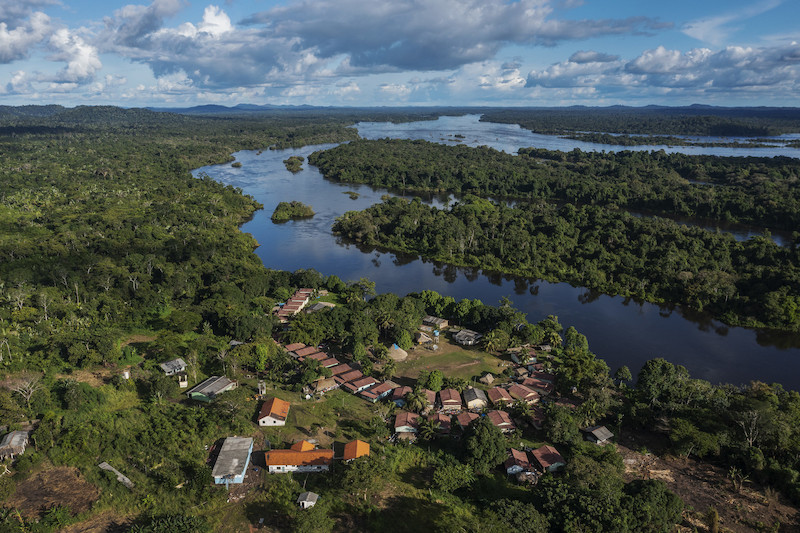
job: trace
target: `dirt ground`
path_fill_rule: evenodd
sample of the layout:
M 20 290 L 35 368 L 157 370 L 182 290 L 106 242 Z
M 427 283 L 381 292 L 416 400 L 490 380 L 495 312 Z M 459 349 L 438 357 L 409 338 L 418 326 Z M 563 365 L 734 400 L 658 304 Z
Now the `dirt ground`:
M 131 524 L 127 517 L 121 516 L 113 510 L 109 510 L 92 517 L 88 520 L 70 526 L 63 530 L 63 533 L 123 533 L 130 529 Z
M 33 518 L 49 508 L 60 504 L 68 506 L 71 512 L 75 514 L 87 511 L 100 495 L 98 489 L 83 478 L 77 468 L 71 467 L 49 467 L 33 475 L 26 480 L 18 484 L 15 493 L 8 501 L 8 505 L 19 509 L 25 516 Z
M 685 502 L 688 509 L 684 514 L 684 522 L 681 527 L 682 531 L 708 531 L 708 525 L 705 517 L 710 507 L 714 506 L 719 514 L 720 531 L 738 533 L 770 530 L 776 523 L 780 522 L 780 532 L 800 532 L 800 513 L 780 495 L 755 483 L 746 482 L 739 493 L 735 490 L 726 470 L 714 465 L 684 458 L 667 456 L 659 457 L 653 454 L 634 451 L 643 447 L 646 440 L 648 449 L 657 449 L 657 445 L 644 435 L 629 435 L 618 446 L 618 450 L 623 457 L 626 468 L 626 480 L 641 479 L 660 479 Z

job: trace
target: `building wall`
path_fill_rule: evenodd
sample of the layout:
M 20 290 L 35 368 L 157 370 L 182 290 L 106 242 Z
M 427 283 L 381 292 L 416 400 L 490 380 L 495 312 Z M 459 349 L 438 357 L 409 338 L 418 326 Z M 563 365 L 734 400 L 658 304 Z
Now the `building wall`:
M 285 426 L 285 420 L 279 420 L 272 417 L 265 417 L 259 420 L 259 426 Z
M 268 465 L 269 473 L 307 472 L 321 472 L 330 470 L 328 465 L 312 465 L 308 466 L 288 465 Z

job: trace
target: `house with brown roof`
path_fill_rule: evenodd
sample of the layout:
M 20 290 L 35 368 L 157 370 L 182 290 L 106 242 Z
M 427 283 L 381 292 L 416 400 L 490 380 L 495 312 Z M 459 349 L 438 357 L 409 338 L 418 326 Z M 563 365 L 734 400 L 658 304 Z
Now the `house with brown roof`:
M 469 411 L 464 411 L 455 416 L 461 428 L 466 429 L 472 421 L 479 419 L 480 415 L 473 413 Z
M 342 458 L 345 461 L 350 461 L 363 456 L 368 456 L 370 453 L 370 445 L 364 441 L 358 440 L 350 441 L 344 446 L 344 450 Z
M 332 376 L 336 376 L 342 374 L 355 370 L 348 364 L 341 363 L 337 365 L 330 368 Z
M 523 471 L 527 471 L 533 468 L 527 453 L 523 451 L 512 448 L 509 451 L 509 457 L 504 464 L 507 474 L 513 475 Z
M 551 383 L 540 379 L 532 378 L 526 378 L 521 381 L 521 385 L 525 386 L 539 393 L 543 396 L 546 396 L 554 392 L 554 385 Z
M 304 357 L 307 359 L 310 359 L 320 361 L 322 361 L 330 358 L 329 354 L 326 353 L 321 351 L 318 351 Z
M 396 415 L 394 427 L 395 433 L 417 433 L 418 429 L 418 421 L 419 415 L 413 412 L 401 411 Z
M 284 426 L 287 418 L 290 407 L 290 403 L 281 399 L 273 397 L 264 402 L 261 407 L 257 420 L 258 426 Z
M 287 345 L 283 348 L 288 352 L 292 352 L 306 347 L 307 346 L 303 343 L 292 343 Z
M 512 398 L 526 402 L 530 404 L 537 403 L 540 398 L 540 394 L 537 392 L 523 385 L 514 383 L 509 387 L 508 391 Z
M 408 386 L 403 386 L 397 388 L 392 391 L 391 397 L 391 401 L 395 403 L 399 407 L 403 407 L 406 403 L 405 397 L 408 393 L 412 392 L 412 388 Z
M 541 467 L 543 471 L 552 472 L 566 465 L 563 457 L 553 446 L 545 445 L 531 452 L 532 456 Z
M 494 410 L 487 413 L 487 418 L 491 421 L 493 425 L 499 428 L 504 433 L 510 432 L 515 430 L 516 426 L 507 412 L 499 410 Z
M 341 388 L 353 394 L 357 394 L 362 391 L 374 386 L 374 385 L 379 384 L 377 380 L 371 377 L 364 377 L 354 381 L 344 383 Z
M 391 392 L 397 388 L 397 384 L 391 381 L 385 381 L 387 382 L 380 383 L 370 388 L 360 392 L 361 397 L 373 403 L 388 396 Z
M 337 383 L 341 385 L 348 382 L 360 379 L 364 376 L 359 370 L 351 370 L 351 371 L 333 376 Z
M 265 463 L 270 473 L 305 472 L 317 472 L 328 471 L 333 461 L 333 457 L 334 453 L 332 449 L 314 449 L 314 446 L 306 441 L 301 441 L 288 449 L 272 450 L 265 452 Z
M 339 365 L 340 363 L 337 359 L 333 357 L 328 358 L 320 361 L 321 366 L 324 368 L 331 368 Z
M 445 412 L 459 412 L 462 408 L 462 399 L 460 393 L 455 389 L 444 389 L 439 391 L 439 405 L 441 406 L 441 410 Z
M 512 404 L 514 400 L 509 393 L 507 389 L 500 387 L 494 387 L 489 390 L 487 394 L 489 399 L 494 406 L 508 405 Z
M 534 370 L 530 377 L 554 384 L 555 384 L 556 380 L 556 375 L 551 373 L 538 370 Z
M 432 413 L 427 418 L 428 420 L 439 425 L 438 434 L 449 434 L 451 427 L 451 417 L 442 413 Z
M 307 346 L 296 350 L 292 352 L 293 356 L 298 359 L 302 359 L 311 355 L 319 352 L 318 348 L 311 346 Z
M 433 391 L 429 389 L 423 389 L 424 394 L 425 393 L 428 405 L 431 406 L 435 405 L 436 401 L 437 394 Z

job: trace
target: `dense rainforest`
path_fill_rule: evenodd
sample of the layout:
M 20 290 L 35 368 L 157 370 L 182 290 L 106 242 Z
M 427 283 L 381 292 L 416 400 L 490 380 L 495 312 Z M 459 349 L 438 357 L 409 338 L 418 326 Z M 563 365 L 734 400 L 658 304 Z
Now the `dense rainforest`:
M 621 134 L 652 135 L 733 136 L 742 137 L 772 136 L 800 131 L 800 111 L 796 108 L 772 108 L 766 107 L 744 108 L 730 108 L 705 106 L 667 107 L 652 106 L 638 107 L 615 106 L 600 108 L 575 106 L 570 108 L 538 108 L 492 109 L 484 111 L 481 121 L 515 124 L 537 133 L 561 135 L 576 132 L 617 133 Z
M 616 430 L 656 436 L 667 442 L 667 452 L 707 460 L 728 469 L 739 490 L 752 481 L 770 502 L 800 502 L 800 396 L 777 385 L 719 386 L 691 378 L 685 370 L 658 359 L 648 363 L 635 381 L 625 367 L 614 374 L 590 350 L 587 338 L 550 316 L 531 324 L 506 301 L 497 306 L 445 297 L 430 290 L 411 295 L 375 294 L 374 284 L 364 279 L 348 282 L 307 269 L 291 273 L 266 269 L 252 252 L 257 243 L 237 227 L 261 206 L 238 190 L 204 177 L 192 178 L 189 169 L 230 160 L 232 151 L 353 140 L 357 133 L 346 126 L 381 114 L 284 112 L 254 117 L 189 116 L 114 108 L 0 107 L 0 426 L 31 429 L 29 448 L 0 473 L 0 531 L 59 532 L 78 522 L 142 532 L 247 531 L 261 519 L 275 531 L 389 530 L 406 531 L 671 531 L 687 512 L 705 519 L 707 509 L 688 510 L 663 481 L 630 477 L 617 450 L 584 443 L 578 428 L 601 422 Z M 317 362 L 296 362 L 277 342 L 323 343 L 333 355 L 360 367 L 365 374 L 388 379 L 401 369 L 388 359 L 386 345 L 406 345 L 425 314 L 441 316 L 485 334 L 484 344 L 461 357 L 509 363 L 503 350 L 525 344 L 552 343 L 546 367 L 558 376 L 558 395 L 569 404 L 546 406 L 548 421 L 540 431 L 529 427 L 506 436 L 482 421 L 449 438 L 435 438 L 426 430 L 420 445 L 388 444 L 392 403 L 371 404 L 339 390 L 309 402 L 303 388 L 328 373 Z M 212 484 L 211 467 L 219 439 L 232 435 L 254 435 L 260 449 L 285 447 L 300 438 L 329 433 L 337 442 L 360 437 L 373 445 L 373 455 L 316 477 L 254 474 L 258 482 L 238 494 Z M 505 459 L 509 445 L 554 443 L 569 461 L 565 470 L 530 487 L 513 484 L 496 465 Z M 239 380 L 239 387 L 210 404 L 192 403 L 158 364 L 183 357 L 192 386 L 211 374 Z M 269 311 L 302 286 L 324 292 L 335 307 L 295 317 L 287 329 Z M 255 426 L 257 376 L 266 381 L 270 393 L 293 403 L 288 427 L 270 431 Z M 542 203 L 540 215 L 569 242 L 577 236 L 563 221 L 595 216 L 620 231 L 612 211 L 597 206 L 553 208 Z M 756 254 L 755 265 L 790 251 L 761 238 L 740 251 L 731 241 L 709 239 L 713 259 Z M 474 211 L 475 223 L 528 223 L 515 213 L 480 199 L 467 199 L 460 209 Z M 679 245 L 684 237 L 670 226 L 654 236 L 625 218 L 655 248 L 650 238 L 676 238 L 676 257 L 691 264 Z M 324 496 L 310 512 L 301 512 L 294 501 L 302 490 L 316 490 Z M 134 484 L 130 490 L 97 464 L 104 461 L 121 470 Z M 468 379 L 439 373 L 439 385 L 464 389 Z M 419 216 L 443 217 L 421 205 L 388 203 L 401 211 L 413 207 Z M 414 381 L 434 388 L 432 376 L 417 372 Z M 514 415 L 526 420 L 531 409 L 515 404 Z M 70 496 L 45 502 L 46 489 Z M 434 238 L 449 239 L 452 228 L 443 228 Z M 31 491 L 41 499 L 25 503 Z M 404 110 L 396 120 L 414 116 Z
M 347 213 L 338 219 L 333 228 L 336 233 L 363 244 L 416 254 L 457 265 L 470 266 L 554 281 L 564 281 L 603 292 L 657 302 L 680 302 L 702 310 L 707 309 L 731 324 L 768 324 L 774 327 L 800 329 L 800 256 L 797 249 L 779 246 L 767 238 L 759 237 L 740 243 L 731 235 L 681 225 L 664 218 L 636 217 L 625 212 L 594 206 L 555 205 L 544 202 L 524 203 L 512 208 L 469 195 L 448 209 L 430 207 L 418 201 L 390 198 L 363 211 Z
M 518 155 L 512 155 L 486 147 L 449 146 L 423 141 L 385 140 L 360 140 L 310 155 L 309 163 L 317 166 L 326 177 L 340 182 L 359 183 L 408 191 L 465 193 L 498 198 L 533 199 L 551 199 L 574 203 L 602 205 L 734 222 L 745 222 L 759 226 L 793 231 L 800 226 L 800 160 L 786 157 L 775 158 L 695 156 L 638 151 L 604 152 L 583 152 L 576 149 L 568 153 L 534 148 L 521 148 Z

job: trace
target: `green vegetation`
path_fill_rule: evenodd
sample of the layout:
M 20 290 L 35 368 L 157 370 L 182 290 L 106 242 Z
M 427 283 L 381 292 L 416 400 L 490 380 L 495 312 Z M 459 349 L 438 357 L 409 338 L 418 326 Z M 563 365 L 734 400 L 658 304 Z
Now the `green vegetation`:
M 659 107 L 655 106 L 644 108 L 615 106 L 604 108 L 582 108 L 494 109 L 484 110 L 481 121 L 515 124 L 537 133 L 562 135 L 574 132 L 600 132 L 643 135 L 738 136 L 743 137 L 771 136 L 800 131 L 800 113 L 799 109 L 775 108 L 718 108 L 703 106 L 677 107 Z
M 623 146 L 660 145 L 677 146 L 719 147 L 742 148 L 762 148 L 770 145 L 757 141 L 751 141 L 743 142 L 739 141 L 731 142 L 724 141 L 714 142 L 704 142 L 680 137 L 670 136 L 644 135 L 639 136 L 625 135 L 615 135 L 604 133 L 575 133 L 564 136 L 567 138 L 584 142 Z
M 270 219 L 274 222 L 282 222 L 294 219 L 311 217 L 315 214 L 311 206 L 306 205 L 298 201 L 293 201 L 289 202 L 280 202 L 276 207 Z
M 360 196 L 361 195 L 357 192 L 353 191 L 345 191 L 344 194 L 347 194 L 350 198 L 351 200 L 355 200 L 359 198 Z
M 781 247 L 763 236 L 740 242 L 728 235 L 680 225 L 667 219 L 636 217 L 626 213 L 594 206 L 576 207 L 570 204 L 559 207 L 544 202 L 524 204 L 512 209 L 471 195 L 448 209 L 438 209 L 419 202 L 385 197 L 384 202 L 359 212 L 347 212 L 334 223 L 334 232 L 361 243 L 424 256 L 457 265 L 470 266 L 556 281 L 565 281 L 604 292 L 658 302 L 678 302 L 711 311 L 731 324 L 766 324 L 777 328 L 800 329 L 800 256 L 797 249 Z
M 709 457 L 731 469 L 732 479 L 740 490 L 748 478 L 768 483 L 796 502 L 800 501 L 800 396 L 777 385 L 713 386 L 662 360 L 653 360 L 641 371 L 635 391 L 624 384 L 633 376 L 620 369 L 611 380 L 608 367 L 594 356 L 585 337 L 551 316 L 534 325 L 506 301 L 498 307 L 424 291 L 406 296 L 375 293 L 375 284 L 365 279 L 349 282 L 311 270 L 284 272 L 265 269 L 253 252 L 254 240 L 237 229 L 260 205 L 237 189 L 189 173 L 189 168 L 230 161 L 230 154 L 239 149 L 292 146 L 353 138 L 352 112 L 324 116 L 188 117 L 137 110 L 45 107 L 0 108 L 0 257 L 0 424 L 16 429 L 34 424 L 29 447 L 0 478 L 0 530 L 50 532 L 110 514 L 131 531 L 247 531 L 263 517 L 267 527 L 280 531 L 384 530 L 413 531 L 672 531 L 680 518 L 683 502 L 660 481 L 625 481 L 618 452 L 581 442 L 577 428 L 599 423 L 661 433 L 675 454 Z M 296 362 L 277 342 L 326 343 L 326 350 L 344 362 L 358 363 L 365 374 L 387 377 L 393 373 L 385 345 L 408 341 L 428 313 L 486 334 L 486 350 L 546 342 L 554 345 L 546 364 L 557 376 L 558 393 L 577 407 L 548 406 L 546 427 L 501 434 L 483 418 L 448 439 L 429 426 L 423 445 L 389 444 L 389 423 L 395 408 L 389 401 L 373 404 L 339 390 L 306 401 L 305 386 L 331 372 L 315 361 Z M 324 447 L 359 437 L 372 445 L 372 454 L 347 465 L 337 463 L 329 475 L 291 476 L 248 471 L 248 483 L 226 489 L 211 482 L 214 446 L 231 434 L 255 437 L 257 454 L 268 445 L 281 448 L 300 438 L 316 438 Z M 568 462 L 564 473 L 544 475 L 536 486 L 515 485 L 498 467 L 506 447 L 521 443 L 555 443 Z M 83 511 L 66 504 L 45 508 L 25 504 L 26 480 L 77 467 L 86 489 Z M 190 401 L 157 364 L 178 357 L 185 359 L 191 386 L 212 375 L 226 375 L 240 384 L 208 404 Z M 300 287 L 327 291 L 335 307 L 293 317 L 287 330 L 279 326 L 269 311 Z M 293 403 L 285 428 L 258 428 L 253 419 L 260 405 L 254 399 L 258 379 L 265 380 L 269 393 Z M 492 354 L 476 350 L 470 375 L 436 369 L 418 375 L 420 386 L 461 388 L 491 363 Z M 525 221 L 484 200 L 471 200 L 453 209 L 471 210 L 479 227 L 497 217 L 505 224 Z M 575 222 L 584 213 L 570 206 L 557 211 L 544 206 L 543 216 Z M 314 509 L 301 512 L 294 500 L 305 489 L 322 495 Z M 419 218 L 442 216 L 413 203 L 386 203 L 400 214 L 411 207 Z M 96 465 L 105 460 L 133 481 L 133 490 Z M 783 260 L 763 240 L 761 249 L 744 249 L 760 260 Z M 514 417 L 529 417 L 531 408 L 514 405 Z M 570 226 L 563 225 L 562 240 L 575 240 Z M 41 483 L 61 493 L 80 489 Z M 586 210 L 604 223 L 609 213 Z M 449 240 L 450 226 L 439 237 Z M 454 363 L 442 354 L 441 365 Z
M 327 178 L 346 183 L 361 183 L 405 191 L 467 193 L 484 197 L 526 199 L 549 199 L 572 203 L 645 210 L 657 214 L 676 215 L 750 224 L 793 231 L 800 226 L 800 189 L 794 185 L 800 177 L 800 160 L 786 157 L 776 158 L 695 156 L 657 152 L 627 151 L 603 153 L 574 150 L 568 153 L 526 147 L 515 156 L 486 147 L 449 146 L 423 141 L 385 140 L 357 141 L 312 154 L 309 159 Z
M 301 172 L 302 168 L 302 164 L 305 159 L 303 156 L 291 156 L 283 162 L 287 170 L 293 173 Z

